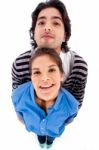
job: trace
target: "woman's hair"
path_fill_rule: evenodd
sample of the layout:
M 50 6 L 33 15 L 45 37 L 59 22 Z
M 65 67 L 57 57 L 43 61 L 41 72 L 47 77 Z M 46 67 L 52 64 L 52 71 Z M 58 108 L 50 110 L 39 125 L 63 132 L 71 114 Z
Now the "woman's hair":
M 69 49 L 67 43 L 67 42 L 69 39 L 71 35 L 71 26 L 69 17 L 65 6 L 61 1 L 57 0 L 50 0 L 46 2 L 43 2 L 39 3 L 35 10 L 33 11 L 31 16 L 32 18 L 32 24 L 30 29 L 30 33 L 31 43 L 34 48 L 38 47 L 37 46 L 36 41 L 34 39 L 34 33 L 37 20 L 39 14 L 43 9 L 50 8 L 56 8 L 60 13 L 62 17 L 63 22 L 65 31 L 66 33 L 66 37 L 65 42 L 62 43 L 61 48 L 63 51 L 67 52 Z
M 62 61 L 59 55 L 54 49 L 50 48 L 44 48 L 46 47 L 42 48 L 36 48 L 35 51 L 33 51 L 29 64 L 30 74 L 31 76 L 32 72 L 31 69 L 32 71 L 32 64 L 35 59 L 41 56 L 48 55 L 52 60 L 53 58 L 54 63 L 55 61 L 61 73 L 65 73 L 64 72 L 62 65 Z

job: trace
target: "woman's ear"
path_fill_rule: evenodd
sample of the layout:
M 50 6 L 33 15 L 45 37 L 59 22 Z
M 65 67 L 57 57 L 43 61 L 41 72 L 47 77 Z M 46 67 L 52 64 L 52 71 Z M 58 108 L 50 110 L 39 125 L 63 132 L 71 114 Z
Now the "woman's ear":
M 63 73 L 61 73 L 61 82 L 63 83 L 65 79 L 65 74 Z
M 30 78 L 32 82 L 32 73 L 31 71 Z
M 32 70 L 30 73 L 30 78 L 32 81 Z

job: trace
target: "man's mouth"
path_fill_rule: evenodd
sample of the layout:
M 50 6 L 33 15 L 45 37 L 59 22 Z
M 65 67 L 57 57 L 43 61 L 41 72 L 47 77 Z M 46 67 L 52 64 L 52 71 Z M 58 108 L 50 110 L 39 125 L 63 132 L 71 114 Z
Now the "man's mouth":
M 46 34 L 44 34 L 40 37 L 45 38 L 52 38 L 54 37 L 50 34 L 44 33 Z
M 53 37 L 49 35 L 46 35 L 42 36 L 42 38 L 53 38 Z

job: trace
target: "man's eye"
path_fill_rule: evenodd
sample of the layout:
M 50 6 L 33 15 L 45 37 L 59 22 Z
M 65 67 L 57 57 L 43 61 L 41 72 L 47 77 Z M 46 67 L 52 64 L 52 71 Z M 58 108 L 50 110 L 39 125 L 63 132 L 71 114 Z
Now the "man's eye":
M 53 23 L 55 26 L 59 26 L 61 24 L 57 22 L 53 22 Z
M 44 21 L 40 21 L 39 23 L 38 21 L 38 25 L 44 25 L 46 23 Z

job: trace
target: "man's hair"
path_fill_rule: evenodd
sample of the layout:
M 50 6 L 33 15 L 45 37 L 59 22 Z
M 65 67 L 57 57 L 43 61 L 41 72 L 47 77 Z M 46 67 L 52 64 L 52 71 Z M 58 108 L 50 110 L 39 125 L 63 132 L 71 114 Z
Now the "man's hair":
M 62 65 L 62 61 L 59 55 L 54 49 L 50 48 L 43 47 L 43 48 L 38 47 L 38 48 L 35 49 L 35 51 L 33 51 L 29 64 L 30 74 L 31 76 L 32 70 L 32 64 L 35 59 L 41 56 L 48 55 L 57 65 L 61 73 L 65 73 L 64 72 Z
M 32 24 L 30 29 L 30 33 L 31 43 L 34 48 L 38 47 L 37 46 L 36 41 L 34 39 L 34 33 L 37 20 L 39 14 L 43 9 L 50 8 L 56 8 L 60 13 L 62 17 L 63 22 L 65 31 L 66 33 L 66 37 L 65 42 L 62 43 L 61 48 L 63 51 L 67 52 L 69 49 L 67 43 L 67 42 L 69 39 L 71 35 L 71 25 L 69 17 L 65 6 L 61 1 L 57 0 L 50 0 L 48 1 L 39 3 L 35 10 L 33 11 L 31 16 L 32 18 Z

